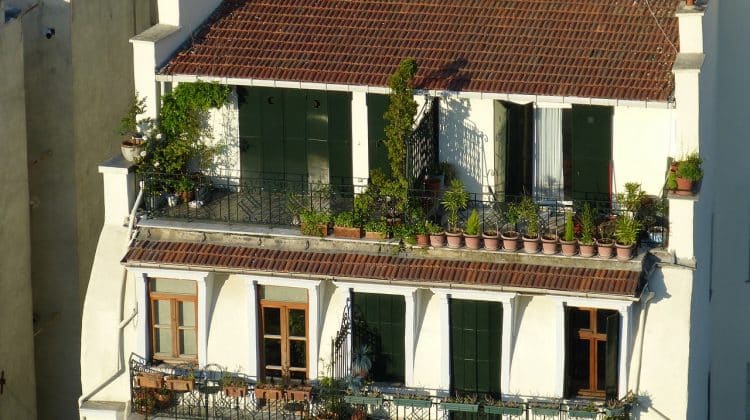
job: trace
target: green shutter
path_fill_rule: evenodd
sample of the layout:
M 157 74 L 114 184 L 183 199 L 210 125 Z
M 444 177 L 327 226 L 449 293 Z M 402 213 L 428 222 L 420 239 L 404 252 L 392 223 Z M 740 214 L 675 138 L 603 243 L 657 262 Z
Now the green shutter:
M 304 177 L 307 173 L 307 153 L 306 130 L 306 99 L 304 90 L 290 89 L 283 89 L 284 105 L 284 126 L 283 130 L 284 142 L 284 161 L 283 172 L 288 175 L 292 175 L 289 179 L 299 179 L 300 175 Z
M 348 183 L 352 176 L 352 157 L 351 134 L 351 94 L 343 92 L 328 92 L 329 149 L 330 178 L 333 184 L 339 185 L 345 181 Z
M 355 348 L 365 344 L 369 345 L 373 354 L 372 366 L 369 377 L 375 382 L 404 383 L 405 377 L 405 298 L 400 295 L 386 295 L 363 293 L 353 293 L 354 315 L 361 317 L 360 322 L 355 321 L 354 342 Z
M 609 177 L 612 143 L 612 122 L 613 108 L 604 106 L 572 105 L 572 196 L 574 200 L 584 199 L 605 201 L 609 199 L 610 187 L 610 175 Z
M 471 393 L 500 395 L 500 376 L 502 325 L 502 304 L 494 302 L 472 301 L 451 299 L 450 304 L 451 382 L 452 391 Z
M 367 103 L 368 123 L 368 137 L 369 169 L 381 168 L 386 174 L 390 174 L 390 169 L 387 151 L 384 143 L 385 137 L 385 127 L 386 123 L 384 116 L 389 104 L 389 99 L 388 95 L 376 94 L 367 94 L 366 99 Z
M 619 360 L 620 334 L 620 317 L 619 312 L 608 316 L 607 317 L 606 367 L 605 374 L 605 391 L 607 399 L 618 398 L 618 382 Z

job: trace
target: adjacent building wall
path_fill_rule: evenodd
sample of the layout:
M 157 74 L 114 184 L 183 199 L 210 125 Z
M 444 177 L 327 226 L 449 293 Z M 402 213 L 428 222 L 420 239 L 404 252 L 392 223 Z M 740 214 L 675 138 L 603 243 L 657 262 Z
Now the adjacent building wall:
M 24 44 L 21 20 L 13 20 L 4 24 L 4 11 L 0 6 L 0 99 L 0 132 L 2 136 L 0 143 L 0 194 L 4 199 L 0 216 L 0 297 L 0 317 L 3 321 L 0 331 L 0 370 L 4 371 L 5 379 L 4 391 L 0 398 L 0 419 L 36 419 L 36 397 L 34 367 L 34 350 L 32 317 L 31 258 L 31 241 L 29 227 L 29 198 L 26 141 L 26 120 L 24 80 Z

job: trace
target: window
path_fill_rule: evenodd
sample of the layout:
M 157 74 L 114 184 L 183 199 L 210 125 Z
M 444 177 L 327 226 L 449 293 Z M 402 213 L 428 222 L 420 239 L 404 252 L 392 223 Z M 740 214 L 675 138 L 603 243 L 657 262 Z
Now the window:
M 196 285 L 195 281 L 160 278 L 149 278 L 150 319 L 152 351 L 152 356 L 154 360 L 179 361 L 197 361 L 197 298 Z
M 566 373 L 565 377 L 566 397 L 616 398 L 618 389 L 618 369 L 620 340 L 619 336 L 620 326 L 620 315 L 617 311 L 589 308 L 578 308 L 568 307 L 566 311 Z
M 405 380 L 405 298 L 401 295 L 387 295 L 364 293 L 354 293 L 353 298 L 353 316 L 354 320 L 353 333 L 353 352 L 360 351 L 365 345 L 369 348 L 372 364 L 369 374 L 370 379 L 377 382 L 398 383 L 403 384 Z
M 307 312 L 307 293 L 306 289 L 272 286 L 261 286 L 260 291 L 262 354 L 263 377 L 269 378 L 282 378 L 296 380 L 306 380 L 308 375 L 308 356 L 307 343 L 308 339 Z
M 497 302 L 490 302 L 450 299 L 450 352 L 451 392 L 500 396 L 500 375 L 502 324 L 502 304 Z

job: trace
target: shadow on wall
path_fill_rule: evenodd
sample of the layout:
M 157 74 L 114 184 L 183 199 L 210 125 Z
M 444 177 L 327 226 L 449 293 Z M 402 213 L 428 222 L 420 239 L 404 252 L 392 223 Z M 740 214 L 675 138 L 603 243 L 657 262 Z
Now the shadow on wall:
M 482 182 L 486 166 L 486 160 L 484 152 L 484 145 L 489 140 L 487 134 L 477 128 L 476 124 L 469 119 L 471 104 L 469 99 L 459 98 L 446 98 L 445 103 L 446 113 L 444 118 L 440 118 L 440 125 L 441 141 L 440 150 L 441 160 L 448 161 L 454 165 L 459 176 L 463 180 L 468 191 L 477 193 L 482 192 Z
M 240 150 L 240 144 L 238 116 L 236 110 L 238 106 L 238 96 L 236 90 L 232 90 L 226 105 L 212 115 L 211 122 L 213 129 L 214 138 L 209 140 L 213 144 L 218 147 L 213 162 L 209 169 L 210 173 L 215 176 L 239 176 L 240 168 L 239 158 Z

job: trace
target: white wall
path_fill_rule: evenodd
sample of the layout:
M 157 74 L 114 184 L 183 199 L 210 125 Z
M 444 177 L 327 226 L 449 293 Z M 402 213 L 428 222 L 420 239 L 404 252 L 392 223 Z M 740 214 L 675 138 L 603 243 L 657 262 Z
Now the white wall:
M 236 177 L 239 182 L 240 169 L 240 143 L 238 97 L 235 89 L 232 89 L 227 104 L 219 109 L 210 108 L 208 122 L 212 130 L 212 137 L 204 140 L 207 144 L 217 147 L 217 152 L 214 157 L 213 164 L 210 170 L 210 175 Z

